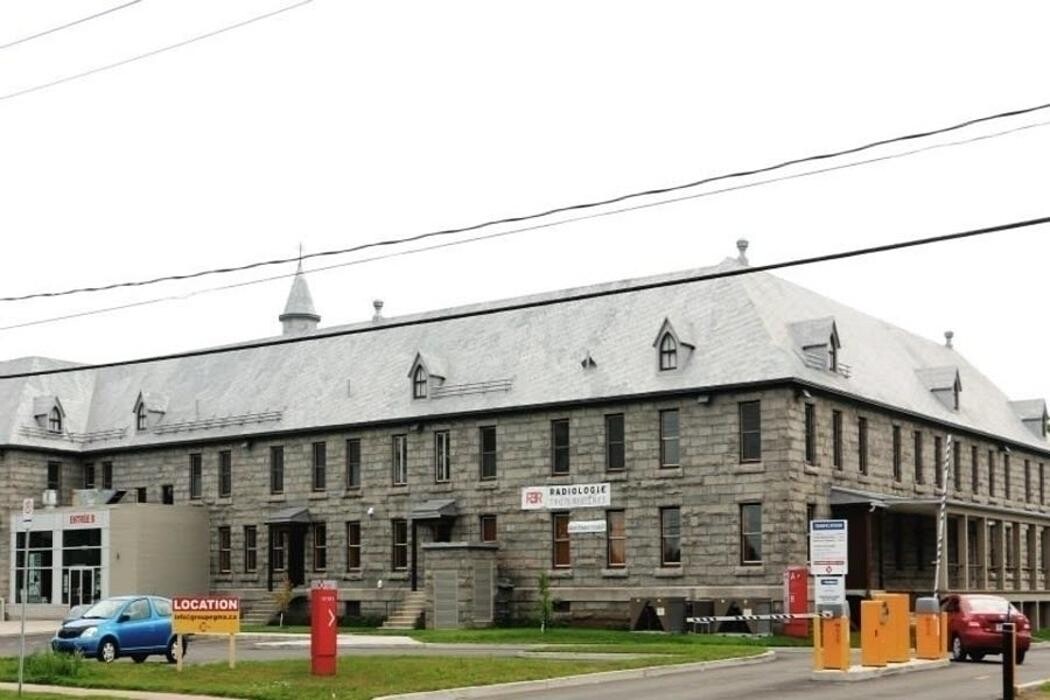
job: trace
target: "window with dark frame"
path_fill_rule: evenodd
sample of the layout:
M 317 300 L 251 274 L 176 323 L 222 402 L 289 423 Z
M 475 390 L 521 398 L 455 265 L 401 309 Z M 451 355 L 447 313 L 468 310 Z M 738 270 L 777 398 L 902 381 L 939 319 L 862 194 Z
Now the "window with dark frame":
M 361 487 L 361 444 L 360 439 L 356 438 L 346 439 L 346 466 L 345 483 L 346 489 L 355 489 Z
M 147 487 L 137 487 L 136 492 L 136 501 L 139 503 L 143 503 L 147 502 Z
M 897 425 L 892 425 L 892 442 L 893 476 L 895 482 L 902 482 L 902 451 L 901 428 Z
M 923 435 L 921 431 L 915 431 L 913 435 L 914 443 L 914 457 L 915 479 L 915 484 L 925 484 L 924 463 L 924 446 Z
M 407 569 L 408 563 L 408 528 L 406 519 L 392 519 L 392 568 L 395 570 L 403 570 Z
M 253 573 L 257 571 L 257 530 L 255 525 L 246 525 L 243 529 L 243 542 L 244 546 L 243 559 L 243 567 L 245 573 Z
M 660 435 L 660 468 L 672 468 L 680 466 L 679 441 L 679 415 L 677 409 L 668 409 L 659 411 Z
M 943 461 L 944 457 L 943 448 L 943 442 L 941 436 L 934 436 L 933 445 L 933 464 L 936 488 L 944 488 L 944 466 Z
M 232 453 L 228 450 L 223 450 L 218 453 L 218 494 L 219 498 L 230 498 L 232 491 Z
M 1039 493 L 1039 501 L 1041 505 L 1045 505 L 1045 480 L 1044 463 L 1040 462 L 1038 465 Z
M 413 376 L 413 398 L 416 399 L 426 398 L 427 394 L 427 388 L 428 378 L 425 369 L 421 366 L 417 366 Z
M 392 485 L 406 485 L 408 481 L 407 452 L 407 435 L 401 434 L 392 436 Z
M 450 431 L 436 431 L 434 434 L 434 453 L 435 475 L 435 483 L 441 483 L 448 482 L 451 477 L 450 452 Z
M 360 521 L 346 521 L 346 541 L 347 545 L 346 562 L 346 571 L 359 571 L 362 567 L 362 563 L 361 552 L 362 548 L 361 539 L 361 528 Z
M 833 428 L 833 465 L 837 470 L 842 470 L 844 465 L 843 454 L 843 423 L 841 411 L 834 410 L 832 418 Z
M 670 332 L 666 332 L 663 336 L 660 343 L 660 370 L 663 371 L 676 369 L 678 365 L 677 360 L 677 342 Z
M 82 469 L 83 471 L 83 489 L 94 489 L 96 485 L 96 472 L 94 463 L 89 462 L 84 464 Z
M 62 433 L 62 418 L 61 413 L 57 407 L 55 407 L 49 412 L 48 427 L 48 431 L 54 433 Z
M 953 443 L 953 488 L 958 491 L 962 491 L 962 453 L 961 444 Z
M 605 416 L 606 471 L 625 471 L 625 437 L 624 414 L 611 414 Z
M 659 510 L 660 520 L 661 554 L 661 566 L 681 566 L 681 519 L 679 507 L 664 507 Z
M 838 372 L 838 349 L 836 345 L 834 334 L 829 339 L 828 345 L 829 363 L 829 370 L 832 372 Z
M 626 547 L 625 510 L 610 510 L 606 512 L 607 568 L 622 568 L 626 566 Z
M 745 503 L 740 505 L 740 565 L 751 566 L 762 564 L 762 515 L 760 503 Z
M 276 572 L 281 572 L 285 571 L 287 566 L 286 559 L 286 552 L 288 544 L 288 531 L 283 530 L 271 530 L 271 542 L 270 549 L 272 562 L 272 569 Z
M 202 457 L 200 453 L 193 453 L 189 455 L 189 500 L 199 500 L 202 496 Z
M 161 500 L 163 505 L 174 505 L 174 486 L 171 484 L 161 484 Z
M 140 403 L 136 412 L 136 431 L 145 431 L 147 428 L 147 412 L 144 404 Z
M 864 475 L 868 475 L 868 423 L 866 417 L 858 417 L 857 427 L 858 429 L 858 462 L 859 472 Z
M 979 483 L 980 479 L 979 470 L 979 458 L 978 447 L 975 445 L 971 445 L 971 489 L 974 494 L 979 493 Z
M 56 491 L 57 493 L 61 494 L 61 462 L 47 462 L 47 489 Z
M 1003 454 L 1003 482 L 1004 498 L 1008 499 L 1012 497 L 1011 492 L 1011 460 L 1009 454 Z
M 569 513 L 552 513 L 552 568 L 566 568 L 571 567 L 571 553 L 570 538 L 568 530 L 569 520 Z
M 996 496 L 995 464 L 995 454 L 993 450 L 989 449 L 987 453 L 988 461 L 988 472 L 989 496 Z
M 759 401 L 740 402 L 738 406 L 739 426 L 739 456 L 740 462 L 755 462 L 761 460 L 761 410 Z
M 311 487 L 312 491 L 324 491 L 326 486 L 327 447 L 326 442 L 316 442 L 312 444 L 312 456 Z
M 497 532 L 497 516 L 494 514 L 481 514 L 479 518 L 480 541 L 484 543 L 494 543 L 498 541 Z
M 816 464 L 817 460 L 816 437 L 816 406 L 808 402 L 805 406 L 805 462 L 809 464 Z
M 220 526 L 218 529 L 218 567 L 220 573 L 228 573 L 232 570 L 231 561 L 231 528 L 228 526 Z
M 327 530 L 326 523 L 321 522 L 317 522 L 312 524 L 313 564 L 313 571 L 323 571 L 327 569 Z
M 1031 502 L 1031 469 L 1030 460 L 1026 459 L 1024 461 L 1024 502 Z
M 552 447 L 551 458 L 551 474 L 556 475 L 568 475 L 570 470 L 570 428 L 568 419 L 559 419 L 551 421 L 551 443 Z
M 284 450 L 283 446 L 271 446 L 270 451 L 270 494 L 283 494 L 284 490 Z
M 497 438 L 495 426 L 482 426 L 479 430 L 480 464 L 480 480 L 486 480 L 497 479 Z

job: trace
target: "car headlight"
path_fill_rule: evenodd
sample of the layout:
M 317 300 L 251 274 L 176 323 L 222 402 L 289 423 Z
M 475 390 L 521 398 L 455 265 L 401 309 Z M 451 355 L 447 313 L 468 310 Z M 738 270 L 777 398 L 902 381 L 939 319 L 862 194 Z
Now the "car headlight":
M 88 627 L 79 635 L 83 638 L 92 638 L 98 635 L 98 627 Z

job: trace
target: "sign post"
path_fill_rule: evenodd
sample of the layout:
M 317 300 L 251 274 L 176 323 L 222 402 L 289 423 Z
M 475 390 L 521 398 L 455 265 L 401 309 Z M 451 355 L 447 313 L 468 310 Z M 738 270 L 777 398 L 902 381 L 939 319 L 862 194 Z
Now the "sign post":
M 232 596 L 177 596 L 172 598 L 172 617 L 173 631 L 176 635 L 176 649 L 177 667 L 181 672 L 183 636 L 190 634 L 213 635 L 229 635 L 228 660 L 230 669 L 235 668 L 235 636 L 240 632 L 240 598 Z
M 22 503 L 22 523 L 24 527 L 23 558 L 22 576 L 21 607 L 20 648 L 18 671 L 18 696 L 21 698 L 24 673 L 26 608 L 28 592 L 29 562 L 29 543 L 30 527 L 33 519 L 34 503 L 33 498 L 25 498 Z
M 311 610 L 311 675 L 325 676 L 336 674 L 337 645 L 337 614 L 338 586 L 336 581 L 326 580 L 312 581 L 310 602 Z

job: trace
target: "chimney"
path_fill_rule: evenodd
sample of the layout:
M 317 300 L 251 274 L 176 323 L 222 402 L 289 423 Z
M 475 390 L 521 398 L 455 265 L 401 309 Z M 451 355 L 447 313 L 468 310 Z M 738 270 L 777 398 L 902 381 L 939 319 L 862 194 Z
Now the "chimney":
M 944 332 L 944 336 L 946 341 L 945 343 L 945 347 L 951 349 L 953 348 L 953 344 L 954 332 L 950 330 Z
M 382 314 L 382 310 L 384 305 L 383 301 L 378 299 L 373 301 L 374 313 L 372 320 L 373 322 L 377 322 L 383 320 Z
M 749 244 L 748 240 L 744 239 L 739 239 L 736 243 L 739 252 L 738 261 L 741 265 L 748 266 L 749 262 L 746 254 Z

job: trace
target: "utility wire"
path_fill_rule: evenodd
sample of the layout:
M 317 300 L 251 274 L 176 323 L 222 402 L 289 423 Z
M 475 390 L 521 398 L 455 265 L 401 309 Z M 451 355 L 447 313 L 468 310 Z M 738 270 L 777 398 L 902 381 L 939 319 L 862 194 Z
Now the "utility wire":
M 119 288 L 145 286 L 167 281 L 185 280 L 211 275 L 223 274 L 315 258 L 347 254 L 373 248 L 398 245 L 443 236 L 465 233 L 498 225 L 517 223 L 557 214 L 596 208 L 629 200 L 689 189 L 719 181 L 757 175 L 808 162 L 819 161 L 857 153 L 893 143 L 915 140 L 962 129 L 982 123 L 1023 115 L 1050 108 L 1050 102 L 1039 105 L 973 118 L 950 126 L 883 139 L 845 149 L 792 159 L 766 166 L 708 177 L 677 185 L 640 191 L 605 199 L 557 207 L 536 213 L 495 219 L 467 226 L 440 230 L 399 238 L 388 239 L 359 245 L 298 256 L 261 261 L 235 266 L 216 268 L 189 273 L 163 276 L 143 280 L 119 282 L 96 286 L 74 288 L 55 292 L 41 292 L 22 295 L 0 297 L 0 302 L 19 301 L 36 298 L 46 298 L 96 292 Z M 277 12 L 283 12 L 311 1 L 305 1 Z
M 43 90 L 103 72 L 148 58 L 198 42 L 255 23 L 298 8 L 309 3 L 314 0 L 300 0 L 302 1 L 266 13 L 254 16 L 248 19 L 169 45 L 98 67 L 9 93 L 0 96 L 0 102 Z
M 736 185 L 667 199 L 581 215 L 533 225 L 400 251 L 304 270 L 304 274 L 310 274 L 474 243 L 567 224 L 670 204 L 812 176 L 874 163 L 902 158 L 935 150 L 964 145 L 1050 125 L 1050 120 L 945 143 L 934 144 L 906 151 L 833 166 Z M 293 272 L 143 300 L 124 304 L 0 326 L 0 332 L 97 315 L 170 301 L 183 300 L 205 294 L 250 286 L 293 277 L 298 273 Z
M 284 337 L 205 349 L 125 360 L 54 369 L 6 374 L 0 375 L 0 380 L 69 373 L 236 352 L 269 347 L 310 342 L 388 330 L 498 314 L 528 309 L 555 306 L 591 299 L 616 296 L 653 289 L 678 286 L 704 281 L 741 276 L 764 272 L 924 246 L 1044 225 L 1050 223 L 1050 216 L 1036 218 L 965 231 L 913 239 L 789 260 L 765 265 L 707 272 L 674 279 L 645 282 L 626 287 L 609 288 L 578 292 L 564 296 L 524 301 L 486 308 L 413 318 L 401 321 L 380 322 L 375 324 L 314 333 L 306 336 Z
M 61 25 L 0 45 L 0 50 L 6 49 L 50 34 L 64 30 L 72 27 L 129 7 L 141 2 L 143 0 L 131 0 L 131 1 Z

